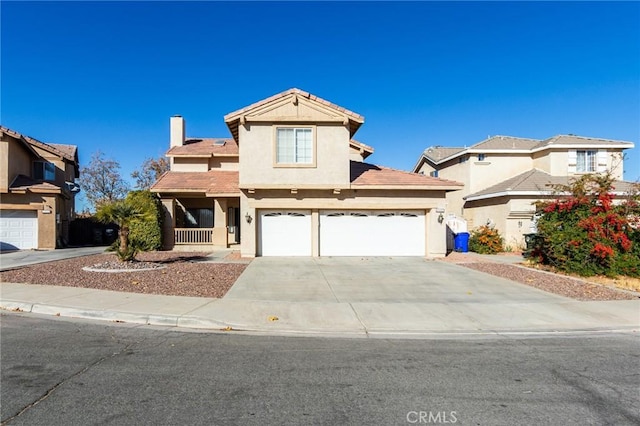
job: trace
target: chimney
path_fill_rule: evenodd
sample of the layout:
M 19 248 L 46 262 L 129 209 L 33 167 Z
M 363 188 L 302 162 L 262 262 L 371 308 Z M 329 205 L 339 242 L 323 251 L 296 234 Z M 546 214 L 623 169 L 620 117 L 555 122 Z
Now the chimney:
M 185 137 L 185 122 L 182 116 L 177 115 L 170 118 L 170 147 L 179 146 L 184 145 Z

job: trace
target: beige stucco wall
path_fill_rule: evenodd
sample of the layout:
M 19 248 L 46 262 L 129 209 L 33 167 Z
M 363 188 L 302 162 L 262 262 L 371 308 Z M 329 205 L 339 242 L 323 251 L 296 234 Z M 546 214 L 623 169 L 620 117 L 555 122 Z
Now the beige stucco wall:
M 348 187 L 350 178 L 349 173 L 349 133 L 345 125 L 318 125 L 314 127 L 315 149 L 315 165 L 285 166 L 275 164 L 275 129 L 277 125 L 270 123 L 253 123 L 239 127 L 239 150 L 241 160 L 239 178 L 240 186 L 244 188 L 269 186 L 274 187 L 307 188 L 315 186 L 342 188 Z M 299 124 L 299 127 L 307 127 L 312 125 Z
M 467 194 L 479 191 L 531 169 L 534 164 L 529 154 L 513 154 L 509 155 L 499 154 L 487 153 L 484 161 L 477 161 L 477 154 L 473 154 L 469 160 L 470 174 L 469 186 L 463 191 L 469 191 Z
M 568 176 L 568 154 L 567 150 L 548 150 L 547 154 L 549 158 L 549 173 L 553 176 Z
M 8 192 L 8 187 L 16 176 L 20 174 L 31 176 L 32 172 L 32 158 L 33 154 L 29 153 L 22 145 L 22 144 L 6 134 L 4 138 L 0 143 L 0 155 L 2 159 L 3 166 L 0 171 L 0 190 L 4 193 Z
M 239 170 L 239 164 L 238 157 L 211 157 L 208 162 L 208 170 L 216 170 L 218 169 L 223 170 L 228 170 L 235 171 Z
M 209 170 L 209 162 L 208 158 L 185 158 L 181 157 L 179 158 L 172 158 L 171 167 L 170 165 L 172 171 L 181 172 L 205 172 Z
M 548 151 L 540 151 L 532 154 L 533 167 L 545 172 L 551 174 L 551 158 L 548 154 Z
M 314 255 L 318 256 L 318 236 L 317 227 L 319 211 L 332 209 L 341 210 L 414 210 L 426 213 L 426 257 L 440 257 L 446 255 L 446 226 L 437 222 L 436 208 L 444 208 L 445 202 L 445 191 L 400 191 L 366 190 L 350 190 L 342 191 L 340 195 L 333 195 L 332 191 L 312 190 L 299 190 L 297 194 L 292 194 L 285 190 L 256 190 L 255 194 L 248 194 L 244 191 L 240 199 L 241 219 L 248 214 L 254 220 L 249 224 L 242 219 L 242 230 L 241 253 L 243 257 L 254 257 L 257 252 L 258 215 L 260 210 L 273 209 L 297 209 L 310 210 L 312 214 L 312 241 Z

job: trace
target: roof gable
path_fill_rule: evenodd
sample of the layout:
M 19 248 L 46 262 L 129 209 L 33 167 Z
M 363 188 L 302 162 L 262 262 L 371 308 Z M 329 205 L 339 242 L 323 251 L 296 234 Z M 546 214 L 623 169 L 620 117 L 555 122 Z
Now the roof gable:
M 224 118 L 235 140 L 238 141 L 238 126 L 250 122 L 287 122 L 291 123 L 298 122 L 340 122 L 349 127 L 351 137 L 364 122 L 364 117 L 358 114 L 297 88 L 293 88 L 228 114 Z

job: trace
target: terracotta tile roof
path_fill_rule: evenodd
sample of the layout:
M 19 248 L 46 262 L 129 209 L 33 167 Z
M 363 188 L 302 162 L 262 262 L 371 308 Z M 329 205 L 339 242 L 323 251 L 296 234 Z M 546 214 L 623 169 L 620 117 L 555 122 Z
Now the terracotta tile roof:
M 567 185 L 574 178 L 570 176 L 553 176 L 547 173 L 537 169 L 532 169 L 523 173 L 475 193 L 467 195 L 464 199 L 469 200 L 491 198 L 518 193 L 527 193 L 533 195 L 544 195 L 552 192 L 555 185 Z M 615 192 L 629 192 L 635 183 L 623 181 L 616 181 L 614 184 Z
M 448 189 L 461 189 L 464 184 L 457 182 L 433 177 L 389 168 L 361 162 L 350 161 L 350 179 L 353 186 L 361 185 L 366 186 L 397 186 L 409 189 L 413 189 L 410 187 L 444 187 Z
M 24 135 L 8 128 L 0 125 L 0 132 L 8 134 L 13 137 L 24 142 L 25 143 L 39 148 L 58 156 L 71 162 L 76 162 L 75 153 L 71 154 L 71 147 L 78 148 L 72 145 L 47 144 L 29 136 Z M 30 145 L 29 149 L 33 150 Z
M 77 146 L 73 145 L 63 144 L 51 144 L 53 143 L 49 144 L 48 145 L 53 147 L 70 157 L 75 158 L 76 155 L 78 150 Z
M 231 171 L 211 170 L 207 172 L 166 172 L 151 188 L 151 192 L 194 192 L 210 194 L 220 194 L 239 195 L 240 191 L 238 187 L 239 177 L 238 171 Z
M 35 146 L 60 157 L 73 163 L 77 162 L 75 156 L 77 151 L 73 151 L 73 149 L 77 150 L 77 146 L 73 145 L 49 144 L 15 131 L 3 126 L 0 126 L 0 132 L 5 133 L 29 145 Z M 28 148 L 32 150 L 31 146 Z
M 9 187 L 9 191 L 19 191 L 42 192 L 61 192 L 62 188 L 49 182 L 44 182 L 35 180 L 30 177 L 23 175 L 17 175 Z
M 230 155 L 238 155 L 238 146 L 236 141 L 230 138 L 187 138 L 184 145 L 170 148 L 166 155 L 169 156 L 201 156 Z M 224 145 L 217 145 L 220 141 L 224 141 Z

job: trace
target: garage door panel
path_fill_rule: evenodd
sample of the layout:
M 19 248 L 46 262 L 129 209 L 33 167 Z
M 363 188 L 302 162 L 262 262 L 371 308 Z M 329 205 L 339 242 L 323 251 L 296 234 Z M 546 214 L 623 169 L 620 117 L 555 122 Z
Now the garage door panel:
M 37 248 L 38 231 L 37 222 L 37 212 L 25 210 L 2 210 L 0 213 L 0 247 L 2 250 L 19 249 L 32 249 Z
M 258 234 L 259 244 L 259 255 L 264 256 L 311 256 L 312 251 L 311 246 L 311 215 L 310 211 L 264 211 L 260 213 L 260 221 Z
M 365 211 L 351 212 L 323 211 L 320 215 L 320 255 L 325 256 L 425 256 L 425 213 L 417 212 Z

